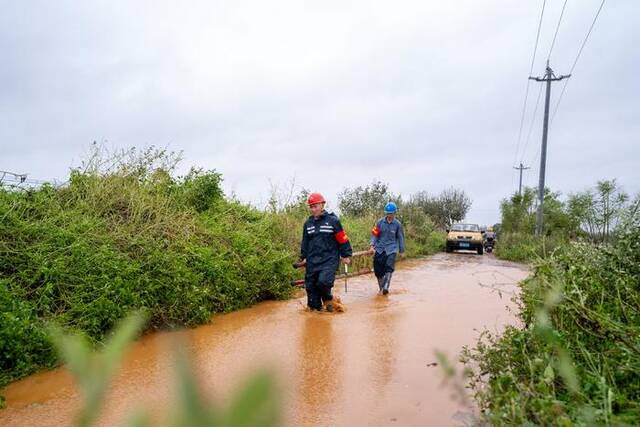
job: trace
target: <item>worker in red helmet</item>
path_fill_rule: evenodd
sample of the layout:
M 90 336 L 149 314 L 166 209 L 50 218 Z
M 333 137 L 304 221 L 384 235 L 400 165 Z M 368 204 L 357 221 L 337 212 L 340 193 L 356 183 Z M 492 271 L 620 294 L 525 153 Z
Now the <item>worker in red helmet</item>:
M 325 210 L 326 201 L 320 193 L 310 193 L 307 202 L 311 214 L 304 224 L 302 235 L 300 261 L 306 263 L 305 286 L 309 309 L 321 311 L 324 307 L 329 311 L 333 311 L 332 297 L 332 289 L 339 264 L 341 259 L 345 264 L 349 264 L 352 250 L 348 237 L 336 215 Z

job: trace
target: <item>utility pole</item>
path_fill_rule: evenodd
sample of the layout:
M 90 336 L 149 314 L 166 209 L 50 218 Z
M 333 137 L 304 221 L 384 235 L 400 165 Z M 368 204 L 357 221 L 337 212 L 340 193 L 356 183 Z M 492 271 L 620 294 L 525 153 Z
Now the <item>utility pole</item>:
M 514 169 L 519 170 L 519 189 L 518 193 L 521 197 L 522 185 L 522 174 L 523 170 L 526 170 L 531 168 L 529 167 L 524 167 L 521 161 L 519 167 L 514 167 Z
M 536 235 L 540 237 L 543 233 L 543 208 L 545 181 L 548 128 L 550 96 L 551 92 L 551 82 L 562 80 L 571 76 L 572 74 L 556 77 L 549 65 L 549 61 L 547 59 L 546 72 L 544 77 L 529 77 L 530 80 L 534 80 L 538 82 L 546 82 L 546 93 L 542 141 L 538 190 L 538 202 L 536 228 Z

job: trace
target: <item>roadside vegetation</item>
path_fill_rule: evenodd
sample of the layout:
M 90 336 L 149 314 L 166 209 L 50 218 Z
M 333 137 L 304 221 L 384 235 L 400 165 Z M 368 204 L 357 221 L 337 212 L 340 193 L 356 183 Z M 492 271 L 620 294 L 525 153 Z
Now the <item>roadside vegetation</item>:
M 545 258 L 561 247 L 565 247 L 571 242 L 586 242 L 594 244 L 610 244 L 615 237 L 615 230 L 627 218 L 637 214 L 640 203 L 640 195 L 633 199 L 625 193 L 615 179 L 599 181 L 594 188 L 570 195 L 563 201 L 560 194 L 546 189 L 544 199 L 544 231 L 541 237 L 535 236 L 536 214 L 536 188 L 525 188 L 521 195 L 517 193 L 501 202 L 501 222 L 498 227 L 499 243 L 495 249 L 496 256 L 507 260 L 525 262 Z
M 520 294 L 514 298 L 519 307 L 520 326 L 510 326 L 500 335 L 484 331 L 475 347 L 465 349 L 462 358 L 469 369 L 470 384 L 485 421 L 497 425 L 638 425 L 640 417 L 640 199 L 631 200 L 614 181 L 600 181 L 594 189 L 570 196 L 562 203 L 557 194 L 547 192 L 545 199 L 545 234 L 539 238 L 534 236 L 533 190 L 529 189 L 502 202 L 502 220 L 497 255 L 505 259 L 531 262 L 533 275 L 520 284 Z
M 0 188 L 0 386 L 42 368 L 56 365 L 58 360 L 47 334 L 47 325 L 56 325 L 66 331 L 84 334 L 92 347 L 100 348 L 110 330 L 131 311 L 142 310 L 148 315 L 145 331 L 198 325 L 209 321 L 213 313 L 226 312 L 249 306 L 263 300 L 289 298 L 292 292 L 290 282 L 302 274 L 291 267 L 298 255 L 302 224 L 308 213 L 305 204 L 307 190 L 297 191 L 285 198 L 276 187 L 267 206 L 258 208 L 224 195 L 221 185 L 222 177 L 218 172 L 194 169 L 181 177 L 174 173 L 181 157 L 177 154 L 153 148 L 143 151 L 133 149 L 112 153 L 95 146 L 93 154 L 82 164 L 71 171 L 68 183 L 59 187 L 45 185 L 36 189 Z M 400 218 L 406 226 L 408 257 L 427 255 L 444 249 L 444 234 L 423 208 L 391 194 L 386 184 L 376 182 L 363 188 L 345 191 L 340 197 L 341 218 L 356 251 L 367 249 L 372 226 L 381 213 L 381 205 L 394 198 L 401 205 Z M 362 260 L 353 267 L 360 268 L 370 261 Z M 352 204 L 360 205 L 359 211 L 349 209 Z

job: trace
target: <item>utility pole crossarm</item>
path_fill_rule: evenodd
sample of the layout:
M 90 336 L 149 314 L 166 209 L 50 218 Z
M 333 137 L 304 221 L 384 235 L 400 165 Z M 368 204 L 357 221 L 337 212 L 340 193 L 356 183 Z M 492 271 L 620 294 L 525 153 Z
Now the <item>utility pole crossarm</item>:
M 542 78 L 538 77 L 534 77 L 530 76 L 529 79 L 530 80 L 534 80 L 538 82 L 553 81 L 558 81 L 571 77 L 571 74 L 567 74 L 569 75 L 562 75 L 559 77 L 553 77 L 545 78 L 547 77 Z

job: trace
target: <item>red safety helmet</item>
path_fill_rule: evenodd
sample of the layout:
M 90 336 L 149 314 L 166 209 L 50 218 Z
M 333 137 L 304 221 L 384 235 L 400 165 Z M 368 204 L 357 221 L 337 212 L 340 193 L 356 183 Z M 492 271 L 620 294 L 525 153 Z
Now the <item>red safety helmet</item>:
M 326 203 L 326 201 L 322 194 L 318 193 L 311 193 L 308 198 L 307 201 L 308 206 L 311 206 L 320 203 Z

